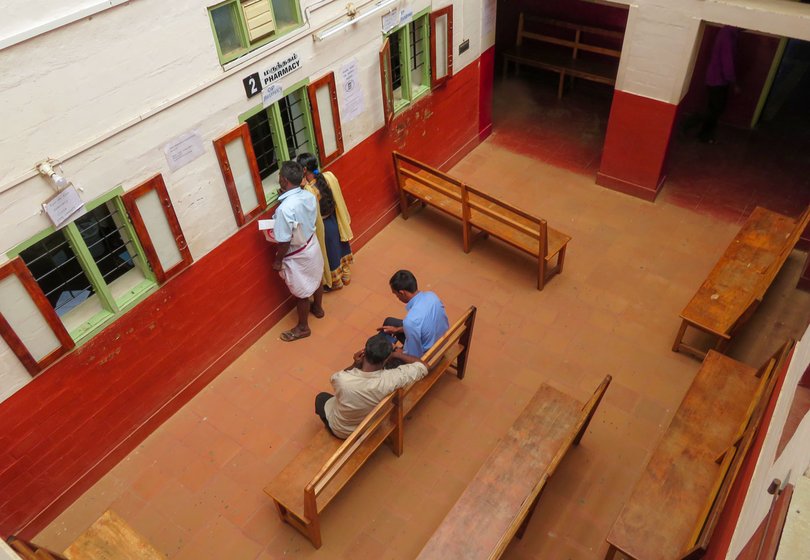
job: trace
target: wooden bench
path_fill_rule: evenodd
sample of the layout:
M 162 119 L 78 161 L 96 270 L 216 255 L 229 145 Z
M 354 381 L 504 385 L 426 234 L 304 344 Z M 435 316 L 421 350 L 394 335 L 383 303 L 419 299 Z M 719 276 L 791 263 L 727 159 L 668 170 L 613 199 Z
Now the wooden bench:
M 403 451 L 403 419 L 445 373 L 452 372 L 461 380 L 465 375 L 476 312 L 476 307 L 471 307 L 421 358 L 430 370 L 427 376 L 405 388 L 396 391 L 381 401 L 346 440 L 340 440 L 324 429 L 319 429 L 308 446 L 299 453 L 264 490 L 273 499 L 281 519 L 306 536 L 317 549 L 321 547 L 320 514 L 328 504 L 381 445 L 387 441 L 398 457 Z
M 609 374 L 601 383 L 589 401 L 584 404 L 547 385 L 543 384 L 507 433 L 501 440 L 418 556 L 420 560 L 462 559 L 466 560 L 497 559 L 502 555 L 514 536 L 522 537 L 545 486 L 572 445 L 578 445 L 611 380 Z
M 757 206 L 701 286 L 680 315 L 682 322 L 672 347 L 673 351 L 680 351 L 702 359 L 706 354 L 701 350 L 682 341 L 688 326 L 717 337 L 715 350 L 722 352 L 727 346 L 736 330 L 750 318 L 792 250 L 810 220 L 810 206 L 799 219 L 794 219 Z
M 522 64 L 559 73 L 558 98 L 562 98 L 566 76 L 573 78 L 579 78 L 615 86 L 624 32 L 529 15 L 520 13 L 518 28 L 515 46 L 504 51 L 503 74 L 506 78 L 509 62 L 515 63 L 517 71 Z
M 23 560 L 165 560 L 166 556 L 158 551 L 112 510 L 108 510 L 98 519 L 67 548 L 62 555 L 14 536 L 8 538 L 8 543 Z
M 415 206 L 430 205 L 462 222 L 463 248 L 466 253 L 470 252 L 474 238 L 472 230 L 476 228 L 481 236 L 491 235 L 538 259 L 538 289 L 542 290 L 546 282 L 554 275 L 562 272 L 567 245 L 571 237 L 548 226 L 546 220 L 538 218 L 478 190 L 454 178 L 416 160 L 394 151 L 393 158 L 403 219 L 407 219 Z
M 687 392 L 675 415 L 609 533 L 606 559 L 615 558 L 617 551 L 634 560 L 698 560 L 705 553 L 732 486 L 755 436 L 777 380 L 778 374 L 794 343 L 789 341 L 758 370 L 711 350 Z

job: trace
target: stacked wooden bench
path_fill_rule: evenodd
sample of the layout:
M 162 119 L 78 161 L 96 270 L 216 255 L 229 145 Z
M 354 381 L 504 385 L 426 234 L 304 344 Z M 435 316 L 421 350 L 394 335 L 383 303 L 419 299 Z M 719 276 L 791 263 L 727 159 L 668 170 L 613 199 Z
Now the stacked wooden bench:
M 610 85 L 615 85 L 623 38 L 623 31 L 602 28 L 529 15 L 520 13 L 515 47 L 504 51 L 503 73 L 506 78 L 509 62 L 514 63 L 519 70 L 521 64 L 559 73 L 558 98 L 562 97 L 566 77 L 579 78 Z
M 752 315 L 806 227 L 810 221 L 810 206 L 799 218 L 795 219 L 757 206 L 699 289 L 680 314 L 682 322 L 672 347 L 673 351 L 680 351 L 702 359 L 706 354 L 701 350 L 682 341 L 688 326 L 717 337 L 715 350 L 722 351 L 727 346 L 735 332 Z
M 471 307 L 421 358 L 430 371 L 426 377 L 407 387 L 396 391 L 381 401 L 346 440 L 338 440 L 325 429 L 320 429 L 309 443 L 264 490 L 273 499 L 282 520 L 292 526 L 309 539 L 316 548 L 321 547 L 320 513 L 357 472 L 372 454 L 387 440 L 397 457 L 403 452 L 403 419 L 446 372 L 454 373 L 459 379 L 464 379 L 477 308 Z
M 166 556 L 159 552 L 112 510 L 108 510 L 97 520 L 64 551 L 63 555 L 54 552 L 14 536 L 8 538 L 8 543 L 23 560 L 165 560 Z
M 404 219 L 408 218 L 416 206 L 430 205 L 462 222 L 463 250 L 468 253 L 474 240 L 473 228 L 477 229 L 482 236 L 491 235 L 538 259 L 538 289 L 542 290 L 546 282 L 554 275 L 562 272 L 567 245 L 571 237 L 548 226 L 546 220 L 536 217 L 482 192 L 452 177 L 403 154 L 393 151 L 393 159 L 399 193 L 401 211 Z
M 590 400 L 584 404 L 547 385 L 543 384 L 505 436 L 501 440 L 418 556 L 420 560 L 462 559 L 466 560 L 497 559 L 502 555 L 514 536 L 522 537 L 545 486 L 572 445 L 578 445 L 611 380 L 609 374 L 598 387 Z
M 705 554 L 717 523 L 742 464 L 750 448 L 778 378 L 778 373 L 787 359 L 793 344 L 790 340 L 758 370 L 713 351 L 709 352 L 673 419 L 610 531 L 607 540 L 609 546 L 606 559 L 612 559 L 619 552 L 634 560 L 697 560 Z

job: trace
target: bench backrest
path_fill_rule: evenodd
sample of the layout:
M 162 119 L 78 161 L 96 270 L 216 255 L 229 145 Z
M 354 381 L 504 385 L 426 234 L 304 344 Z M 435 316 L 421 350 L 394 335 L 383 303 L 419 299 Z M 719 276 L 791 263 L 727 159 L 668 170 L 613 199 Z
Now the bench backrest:
M 577 59 L 578 51 L 584 51 L 616 58 L 621 58 L 621 50 L 586 40 L 589 35 L 607 39 L 607 42 L 622 42 L 624 34 L 620 31 L 607 29 L 537 16 L 527 15 L 521 12 L 519 18 L 516 45 L 522 46 L 525 39 L 552 44 L 572 49 L 572 57 Z M 562 30 L 572 37 L 558 36 L 538 31 L 540 29 L 553 29 Z M 532 30 L 527 30 L 526 22 L 531 24 Z
M 409 178 L 423 185 L 444 195 L 456 200 L 461 204 L 461 191 L 463 187 L 462 182 L 430 166 L 410 157 L 395 151 L 392 154 L 398 187 L 401 189 L 405 178 Z M 439 184 L 431 180 L 429 174 L 441 179 L 448 184 L 447 186 Z M 428 174 L 419 174 L 418 171 L 423 171 Z
M 24 540 L 16 536 L 11 536 L 6 540 L 10 547 L 24 560 L 68 560 L 63 556 Z
M 393 433 L 394 451 L 397 455 L 401 455 L 401 433 L 403 417 L 401 403 L 403 390 L 399 389 L 386 397 L 370 412 L 360 424 L 332 455 L 304 489 L 304 513 L 309 520 L 317 519 L 317 514 L 351 477 L 337 476 L 345 469 L 356 471 L 375 450 Z M 318 502 L 316 498 L 328 489 L 329 499 Z
M 735 480 L 751 447 L 778 379 L 779 373 L 786 361 L 794 344 L 794 340 L 790 339 L 772 355 L 757 372 L 760 382 L 749 406 L 748 411 L 732 444 L 718 460 L 721 466 L 714 486 L 707 500 L 703 511 L 687 544 L 682 560 L 697 560 L 703 557 L 708 547 Z
M 429 371 L 428 375 L 403 390 L 403 414 L 407 415 L 433 385 L 448 371 L 454 371 L 459 379 L 463 379 L 468 361 L 469 351 L 477 310 L 476 306 L 471 306 L 420 359 L 428 366 Z

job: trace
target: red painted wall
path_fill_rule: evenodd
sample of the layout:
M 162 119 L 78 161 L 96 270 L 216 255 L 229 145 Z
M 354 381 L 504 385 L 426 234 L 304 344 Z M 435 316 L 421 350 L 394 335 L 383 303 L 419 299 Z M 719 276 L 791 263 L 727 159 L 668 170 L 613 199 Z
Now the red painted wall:
M 287 290 L 271 267 L 273 251 L 250 223 L 84 345 L 70 353 L 0 405 L 0 501 L 0 535 L 36 533 L 210 381 L 291 308 Z M 354 243 L 355 251 L 396 215 L 391 149 L 398 149 L 437 167 L 456 159 L 478 143 L 480 67 L 477 61 L 456 74 L 445 86 L 422 99 L 392 122 L 391 128 L 379 130 L 329 167 L 340 178 L 357 237 Z
M 678 106 L 617 90 L 614 94 L 600 167 L 596 182 L 600 185 L 648 200 L 654 200 L 663 181 L 664 167 L 672 129 Z
M 721 118 L 722 121 L 742 128 L 749 128 L 753 116 L 779 44 L 779 38 L 751 32 L 743 31 L 739 36 L 735 60 L 736 66 L 737 83 L 740 89 L 739 93 L 730 92 L 727 106 Z M 707 100 L 707 90 L 705 84 L 705 77 L 713 43 L 719 27 L 706 25 L 698 56 L 696 60 L 689 89 L 681 104 L 681 110 L 686 113 L 701 113 L 705 111 Z
M 579 0 L 545 0 L 541 2 L 534 0 L 513 0 L 508 2 L 498 2 L 497 11 L 496 36 L 496 46 L 499 51 L 507 47 L 514 46 L 517 32 L 519 14 L 522 12 L 543 17 L 574 22 L 581 24 L 611 29 L 624 30 L 626 26 L 628 14 L 628 8 L 620 6 L 612 6 Z

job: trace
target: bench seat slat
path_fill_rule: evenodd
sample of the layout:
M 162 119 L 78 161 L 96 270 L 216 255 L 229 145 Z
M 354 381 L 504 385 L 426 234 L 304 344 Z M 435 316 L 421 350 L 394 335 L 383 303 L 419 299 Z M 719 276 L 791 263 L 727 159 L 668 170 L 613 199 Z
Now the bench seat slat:
M 314 474 L 320 471 L 321 467 L 332 457 L 344 441 L 334 437 L 327 430 L 320 428 L 306 448 L 300 452 L 264 490 L 269 495 L 301 519 L 305 519 L 303 489 L 309 484 Z M 367 459 L 393 431 L 396 426 L 387 418 L 355 451 L 343 467 L 321 491 L 317 499 L 318 512 L 322 511 Z
M 789 254 L 785 249 L 795 228 L 796 220 L 758 206 L 751 215 L 680 315 L 684 319 L 705 330 L 720 335 L 728 334 L 754 301 L 761 299 Z
M 501 544 L 504 534 L 508 534 L 517 514 L 527 508 L 527 503 L 541 489 L 535 487 L 547 477 L 544 473 L 551 467 L 559 451 L 572 436 L 572 432 L 581 416 L 582 403 L 544 383 L 505 436 L 500 441 L 471 483 L 450 511 L 444 521 L 419 555 L 420 560 L 459 558 L 473 560 L 497 557 L 508 542 Z
M 683 553 L 698 518 L 722 468 L 715 461 L 731 444 L 749 410 L 749 405 L 759 386 L 756 369 L 714 351 L 710 351 L 665 433 L 607 537 L 608 542 L 637 560 L 671 560 Z

